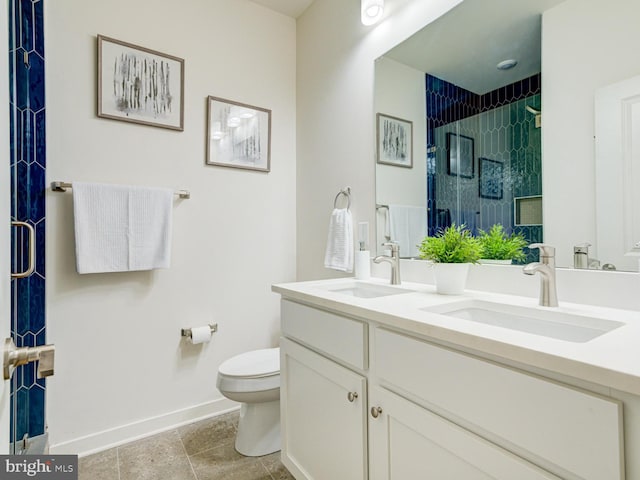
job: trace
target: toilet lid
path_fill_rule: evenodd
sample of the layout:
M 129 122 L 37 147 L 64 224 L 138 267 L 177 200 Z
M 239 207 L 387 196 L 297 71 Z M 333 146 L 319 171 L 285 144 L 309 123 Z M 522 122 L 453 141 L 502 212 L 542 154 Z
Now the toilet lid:
M 279 348 L 273 348 L 269 349 L 264 349 L 247 352 L 233 357 L 222 363 L 219 368 L 220 373 L 227 376 L 240 377 L 260 377 L 279 373 L 280 368 L 279 355 Z

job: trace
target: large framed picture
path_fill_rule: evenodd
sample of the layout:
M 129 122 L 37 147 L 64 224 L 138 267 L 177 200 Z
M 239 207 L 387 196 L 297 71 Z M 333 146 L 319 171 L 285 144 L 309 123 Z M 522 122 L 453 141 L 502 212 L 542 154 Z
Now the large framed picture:
M 173 56 L 104 36 L 98 34 L 98 113 L 99 117 L 183 131 L 184 127 L 184 60 Z
M 447 174 L 454 176 L 459 176 L 465 178 L 474 178 L 474 140 L 473 138 L 449 132 L 446 136 L 447 164 Z
M 216 97 L 208 96 L 208 119 L 207 156 L 205 164 L 270 172 L 271 110 Z
M 494 199 L 503 199 L 503 171 L 504 167 L 502 162 L 485 158 L 479 158 L 479 195 L 481 198 Z
M 409 168 L 413 168 L 413 163 L 412 159 L 413 153 L 413 122 L 381 113 L 377 113 L 377 163 Z

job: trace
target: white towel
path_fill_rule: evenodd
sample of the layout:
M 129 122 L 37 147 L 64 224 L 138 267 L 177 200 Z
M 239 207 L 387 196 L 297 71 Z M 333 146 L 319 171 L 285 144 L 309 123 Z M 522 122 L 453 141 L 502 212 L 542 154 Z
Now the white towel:
M 80 274 L 110 272 L 148 270 L 156 268 L 169 268 L 170 262 L 173 191 L 169 189 L 73 182 L 73 195 L 77 270 Z
M 417 257 L 419 253 L 418 245 L 421 243 L 427 232 L 427 211 L 425 207 L 398 205 L 389 205 L 389 226 L 391 240 L 399 244 L 400 248 L 399 252 L 401 257 Z
M 331 216 L 324 263 L 324 267 L 346 272 L 353 272 L 354 253 L 353 225 L 351 212 L 347 209 L 334 209 Z

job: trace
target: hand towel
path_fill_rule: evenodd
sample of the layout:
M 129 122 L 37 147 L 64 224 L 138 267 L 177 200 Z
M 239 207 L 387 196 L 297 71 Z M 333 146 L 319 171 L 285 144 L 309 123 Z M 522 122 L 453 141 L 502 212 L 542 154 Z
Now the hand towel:
M 389 226 L 391 240 L 399 244 L 400 248 L 400 255 L 402 258 L 413 257 L 418 257 L 419 253 L 418 245 L 420 244 L 427 233 L 427 211 L 425 207 L 400 205 L 389 205 Z
M 80 274 L 146 270 L 157 268 L 168 268 L 170 264 L 173 191 L 169 189 L 79 182 L 73 182 L 73 196 L 77 270 Z
M 331 215 L 324 263 L 324 267 L 346 272 L 353 272 L 354 252 L 353 225 L 351 212 L 347 209 L 334 209 Z

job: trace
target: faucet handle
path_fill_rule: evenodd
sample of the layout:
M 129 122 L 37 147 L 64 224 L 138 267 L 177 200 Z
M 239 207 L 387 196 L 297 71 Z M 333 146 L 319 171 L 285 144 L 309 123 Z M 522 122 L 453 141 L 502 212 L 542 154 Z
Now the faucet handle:
M 546 244 L 540 243 L 533 243 L 528 246 L 528 248 L 532 249 L 537 248 L 540 250 L 540 255 L 543 257 L 555 257 L 555 247 Z
M 400 246 L 398 242 L 389 241 L 391 242 L 386 242 L 381 245 L 383 246 L 390 247 L 393 254 L 400 252 L 399 251 Z

